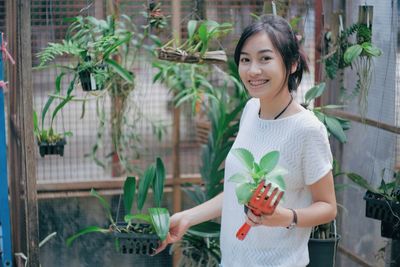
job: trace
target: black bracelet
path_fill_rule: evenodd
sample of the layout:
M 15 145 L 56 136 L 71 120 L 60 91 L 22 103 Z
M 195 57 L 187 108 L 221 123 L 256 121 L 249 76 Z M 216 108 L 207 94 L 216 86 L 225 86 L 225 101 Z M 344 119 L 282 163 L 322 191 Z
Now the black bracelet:
M 289 229 L 293 229 L 297 224 L 297 214 L 295 210 L 290 208 L 288 208 L 292 211 L 293 215 L 293 219 L 290 225 L 285 228 Z

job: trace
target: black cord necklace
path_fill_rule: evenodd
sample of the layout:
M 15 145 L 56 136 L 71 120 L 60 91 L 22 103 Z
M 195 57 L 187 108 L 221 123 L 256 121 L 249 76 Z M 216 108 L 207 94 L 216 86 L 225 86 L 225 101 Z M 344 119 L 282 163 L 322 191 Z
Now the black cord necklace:
M 291 99 L 287 105 L 278 115 L 274 117 L 274 121 L 275 120 L 281 116 L 287 109 L 289 107 L 293 100 L 293 96 L 291 94 Z M 261 108 L 259 111 L 259 116 L 261 116 Z

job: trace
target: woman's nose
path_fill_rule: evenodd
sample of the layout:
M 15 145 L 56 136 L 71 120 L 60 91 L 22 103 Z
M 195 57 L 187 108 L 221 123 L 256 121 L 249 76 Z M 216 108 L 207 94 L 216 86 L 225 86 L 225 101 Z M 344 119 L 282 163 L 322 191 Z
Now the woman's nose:
M 261 73 L 261 70 L 260 66 L 256 63 L 252 63 L 249 68 L 248 70 L 248 74 L 251 75 L 257 75 Z

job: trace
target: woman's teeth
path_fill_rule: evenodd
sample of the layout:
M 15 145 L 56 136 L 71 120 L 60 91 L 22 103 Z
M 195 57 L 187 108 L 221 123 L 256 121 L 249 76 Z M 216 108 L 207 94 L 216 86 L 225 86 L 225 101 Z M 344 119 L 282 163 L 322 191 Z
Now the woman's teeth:
M 264 84 L 268 82 L 268 80 L 259 80 L 255 81 L 249 81 L 250 85 L 252 86 L 256 86 Z

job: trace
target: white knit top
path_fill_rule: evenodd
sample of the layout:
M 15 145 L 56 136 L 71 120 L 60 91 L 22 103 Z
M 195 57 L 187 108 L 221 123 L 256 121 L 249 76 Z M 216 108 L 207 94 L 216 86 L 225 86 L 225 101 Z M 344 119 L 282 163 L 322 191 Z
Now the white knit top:
M 286 169 L 290 173 L 284 177 L 287 186 L 283 202 L 278 205 L 285 207 L 296 209 L 309 206 L 312 202 L 311 192 L 307 186 L 316 182 L 332 169 L 332 156 L 325 126 L 316 118 L 312 112 L 305 109 L 300 112 L 290 116 L 275 120 L 266 120 L 260 119 L 258 114 L 260 107 L 259 99 L 252 98 L 248 101 L 242 115 L 239 132 L 232 148 L 246 148 L 252 152 L 256 161 L 259 162 L 260 158 L 269 151 L 277 150 L 281 153 L 278 165 Z M 243 205 L 239 205 L 235 192 L 235 183 L 227 181 L 231 176 L 238 172 L 246 173 L 245 167 L 236 157 L 229 153 L 226 159 L 225 166 L 224 191 L 220 241 L 222 256 L 222 267 L 304 267 L 309 263 L 308 248 L 307 244 L 310 236 L 311 228 L 296 227 L 290 230 L 283 227 L 270 227 L 264 226 L 252 227 L 245 239 L 241 241 L 236 238 L 236 232 L 246 220 Z

